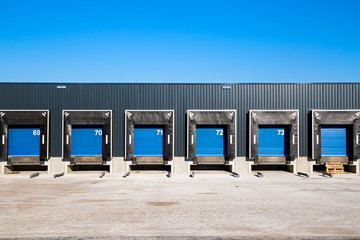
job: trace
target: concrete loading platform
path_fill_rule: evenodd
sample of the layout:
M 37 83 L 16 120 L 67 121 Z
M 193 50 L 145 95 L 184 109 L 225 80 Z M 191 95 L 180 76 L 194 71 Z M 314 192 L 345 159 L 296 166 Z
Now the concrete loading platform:
M 218 165 L 204 165 L 194 164 L 183 157 L 174 157 L 174 159 L 166 164 L 160 165 L 135 165 L 121 157 L 114 157 L 111 161 L 107 161 L 101 165 L 73 165 L 69 162 L 64 160 L 60 157 L 53 157 L 40 166 L 17 166 L 9 165 L 5 162 L 0 162 L 0 175 L 9 174 L 13 172 L 38 172 L 51 175 L 64 172 L 65 174 L 78 173 L 86 173 L 93 172 L 95 173 L 104 172 L 117 175 L 122 175 L 127 172 L 136 171 L 164 171 L 169 172 L 173 175 L 185 176 L 190 174 L 193 171 L 214 171 L 218 170 L 228 172 L 235 172 L 241 174 L 250 173 L 254 171 L 266 171 L 277 170 L 281 175 L 281 172 L 292 172 L 290 173 L 305 172 L 311 174 L 315 172 L 320 172 L 326 169 L 323 165 L 317 165 L 315 161 L 311 161 L 306 157 L 301 157 L 290 163 L 292 164 L 268 165 L 261 165 L 255 164 L 247 159 L 246 157 L 238 157 L 236 158 L 228 164 Z M 345 172 L 360 174 L 360 170 L 359 161 L 354 161 L 352 164 L 344 165 Z

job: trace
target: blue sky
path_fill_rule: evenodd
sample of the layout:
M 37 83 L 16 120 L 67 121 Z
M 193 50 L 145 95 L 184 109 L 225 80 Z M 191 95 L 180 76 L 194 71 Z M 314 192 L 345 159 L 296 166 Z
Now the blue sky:
M 0 1 L 0 82 L 170 82 L 191 83 L 294 82 L 360 82 L 360 1 L 306 1 L 278 0 L 266 1 L 143 1 L 39 1 Z

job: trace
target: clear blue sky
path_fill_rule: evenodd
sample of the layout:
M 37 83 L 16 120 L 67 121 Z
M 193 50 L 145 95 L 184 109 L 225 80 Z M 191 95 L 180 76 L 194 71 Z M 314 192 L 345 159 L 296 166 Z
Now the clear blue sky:
M 0 82 L 181 82 L 218 83 L 267 82 L 360 82 L 360 0 L 295 1 L 289 0 L 279 1 L 275 0 L 223 1 L 126 1 L 36 1 L 9 1 L 1 0 L 0 5 Z

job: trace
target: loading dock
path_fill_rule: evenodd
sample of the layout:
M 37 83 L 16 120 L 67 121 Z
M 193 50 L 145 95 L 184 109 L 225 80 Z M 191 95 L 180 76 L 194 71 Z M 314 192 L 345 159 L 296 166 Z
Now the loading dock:
M 328 162 L 339 162 L 345 165 L 347 169 L 354 168 L 353 163 L 355 161 L 360 157 L 360 146 L 359 142 L 360 128 L 360 110 L 356 109 L 350 110 L 325 110 L 316 109 L 309 112 L 311 131 L 310 135 L 311 149 L 311 159 L 315 160 L 318 166 L 314 166 L 314 168 L 318 168 Z M 352 171 L 357 171 L 353 169 Z
M 227 136 L 225 127 L 221 126 L 198 125 L 196 128 L 196 155 L 198 156 L 217 155 L 224 156 L 227 154 L 226 143 L 226 136 Z
M 349 128 L 343 125 L 338 126 L 334 125 L 322 125 L 320 130 L 321 136 L 321 156 L 348 156 L 350 153 L 350 143 L 349 145 L 350 140 L 349 136 L 351 135 L 351 132 Z
M 102 133 L 103 129 L 102 126 L 78 126 L 74 125 L 73 127 L 72 125 L 71 142 L 71 155 L 75 156 L 98 155 L 102 155 Z
M 63 148 L 62 157 L 64 161 L 69 161 L 71 165 L 101 165 L 105 164 L 112 159 L 112 110 L 63 110 L 62 114 L 63 120 L 63 133 L 62 142 Z
M 289 156 L 289 128 L 284 125 L 274 126 L 276 125 L 258 125 L 258 156 Z
M 125 110 L 125 161 L 130 161 L 134 165 L 166 165 L 173 159 L 174 143 L 174 110 Z
M 236 158 L 236 110 L 187 110 L 187 159 L 197 165 L 201 164 L 206 165 L 222 165 L 227 164 Z
M 164 130 L 164 126 L 139 125 L 135 125 L 134 130 L 134 156 L 163 156 L 165 152 L 164 145 L 165 147 L 164 140 L 164 136 L 163 134 Z
M 8 156 L 39 156 L 40 150 L 40 128 L 37 126 L 32 127 L 26 126 L 14 126 L 9 126 L 8 131 Z
M 254 164 L 259 165 L 265 164 L 269 165 L 282 164 L 289 164 L 293 161 L 298 158 L 299 148 L 298 140 L 299 132 L 298 125 L 299 127 L 299 114 L 298 110 L 249 110 L 249 159 L 254 160 Z
M 6 161 L 8 165 L 43 165 L 45 161 L 49 159 L 50 153 L 49 141 L 50 141 L 50 110 L 0 110 L 1 124 L 0 130 L 1 140 L 1 146 L 0 161 Z

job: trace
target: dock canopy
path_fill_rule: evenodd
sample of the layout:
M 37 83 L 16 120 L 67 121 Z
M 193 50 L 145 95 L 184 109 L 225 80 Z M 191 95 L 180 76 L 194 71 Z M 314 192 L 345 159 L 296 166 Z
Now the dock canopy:
M 336 110 L 314 109 L 309 112 L 309 116 L 310 120 L 309 124 L 311 127 L 310 139 L 311 145 L 311 158 L 316 160 L 319 164 L 331 161 L 337 161 L 345 163 L 350 163 L 360 157 L 360 146 L 359 142 L 360 128 L 360 109 L 348 110 Z
M 299 154 L 299 110 L 249 110 L 249 159 L 254 159 L 256 164 L 286 164 L 298 158 Z
M 195 164 L 225 164 L 235 159 L 236 157 L 236 141 L 237 137 L 236 132 L 236 109 L 228 110 L 187 110 L 187 159 L 191 161 Z
M 125 160 L 130 161 L 134 164 L 163 164 L 173 159 L 174 145 L 174 110 L 125 110 Z
M 97 164 L 102 164 L 106 161 L 110 161 L 112 158 L 112 110 L 63 110 L 63 160 L 70 161 L 71 164 L 78 165 L 82 164 L 86 165 Z
M 0 161 L 6 161 L 10 165 L 39 165 L 50 158 L 50 110 L 0 110 L 0 126 L 1 144 Z

